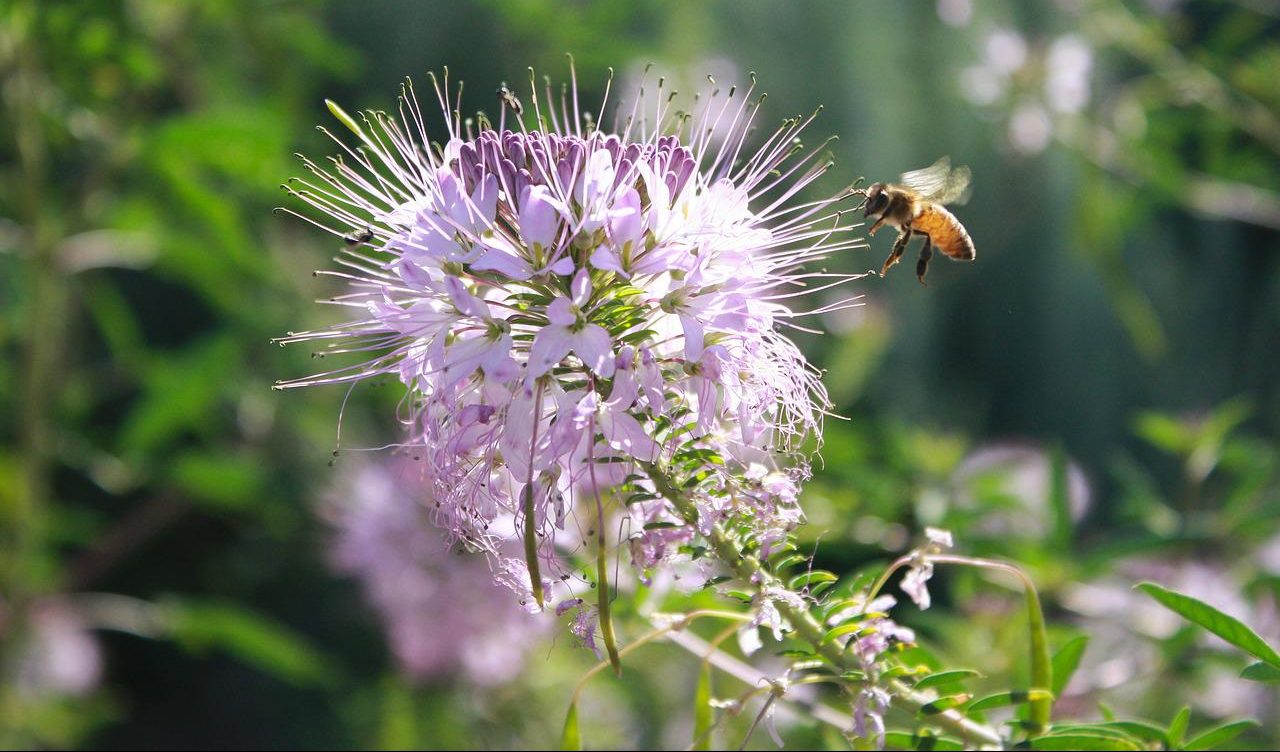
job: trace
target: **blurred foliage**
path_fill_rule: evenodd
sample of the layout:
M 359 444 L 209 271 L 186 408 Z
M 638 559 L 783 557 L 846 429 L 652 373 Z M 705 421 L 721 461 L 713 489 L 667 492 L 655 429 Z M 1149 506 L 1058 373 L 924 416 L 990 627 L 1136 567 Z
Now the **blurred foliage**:
M 400 78 L 447 65 L 469 81 L 463 109 L 492 109 L 496 84 L 562 68 L 564 52 L 574 52 L 585 97 L 602 91 L 607 65 L 624 78 L 651 59 L 694 86 L 708 69 L 723 83 L 759 71 L 775 119 L 826 104 L 820 127 L 839 135 L 835 183 L 891 177 L 946 153 L 974 167 L 975 200 L 957 210 L 979 245 L 977 264 L 936 268 L 927 292 L 905 274 L 865 282 L 867 305 L 803 344 L 825 368 L 841 419 L 828 420 L 821 470 L 806 491 L 803 542 L 823 567 L 850 576 L 909 550 L 924 525 L 951 528 L 966 553 L 1019 560 L 1041 587 L 1054 650 L 1090 638 L 1056 706 L 1065 717 L 1159 718 L 1190 740 L 1217 722 L 1248 714 L 1264 722 L 1229 743 L 1263 749 L 1276 744 L 1276 685 L 1239 678 L 1251 659 L 1169 613 L 1131 586 L 1148 579 L 1224 610 L 1274 644 L 1280 636 L 1280 182 L 1280 15 L 1269 2 L 1104 0 L 1030 4 L 1007 2 L 622 3 L 208 2 L 7 2 L 0 4 L 0 620 L 0 746 L 92 747 L 483 747 L 555 745 L 574 683 L 594 659 L 564 635 L 535 653 L 520 682 L 485 690 L 445 679 L 416 685 L 397 672 L 375 621 L 350 583 L 329 574 L 315 501 L 327 492 L 340 391 L 270 393 L 273 381 L 311 368 L 300 353 L 270 347 L 269 338 L 325 320 L 308 301 L 330 291 L 306 275 L 333 251 L 332 239 L 271 214 L 297 151 L 324 154 L 322 98 L 386 107 Z M 936 608 L 907 618 L 941 663 L 978 668 L 974 692 L 1000 692 L 1026 676 L 1022 603 L 1013 585 L 970 570 L 939 569 Z M 627 662 L 625 682 L 599 676 L 581 701 L 580 733 L 590 747 L 684 746 L 700 718 L 698 661 L 661 643 Z M 356 391 L 344 412 L 344 440 L 354 447 L 388 440 L 381 418 L 398 397 L 389 389 Z M 1055 106 L 1053 52 L 1066 38 L 1088 52 L 1084 102 Z M 644 609 L 718 605 L 710 592 L 650 604 L 643 592 L 618 602 L 623 640 L 645 631 Z M 784 712 L 779 722 L 789 745 L 844 748 L 842 735 Z M 755 714 L 745 711 L 716 729 L 716 743 L 737 743 Z M 79 657 L 68 672 L 42 670 L 46 648 Z M 751 689 L 716 673 L 707 691 L 722 699 Z M 842 267 L 868 269 L 888 250 L 879 243 Z

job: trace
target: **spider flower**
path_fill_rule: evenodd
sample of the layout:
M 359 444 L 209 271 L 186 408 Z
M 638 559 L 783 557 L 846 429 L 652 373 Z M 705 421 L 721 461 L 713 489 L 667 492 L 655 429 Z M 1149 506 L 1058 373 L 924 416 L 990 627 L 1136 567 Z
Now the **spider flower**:
M 557 93 L 532 86 L 523 105 L 507 92 L 497 124 L 484 117 L 462 120 L 447 77 L 431 80 L 443 119 L 431 132 L 411 83 L 403 87 L 398 116 L 368 111 L 355 119 L 331 103 L 330 109 L 358 140 L 325 166 L 303 158 L 311 177 L 290 182 L 288 190 L 312 208 L 298 215 L 346 240 L 333 275 L 349 288 L 330 302 L 349 312 L 349 320 L 326 330 L 291 334 L 280 341 L 313 343 L 323 356 L 342 352 L 355 360 L 344 367 L 278 385 L 295 387 L 392 377 L 407 387 L 396 443 L 421 461 L 428 511 L 457 540 L 498 557 L 512 535 L 524 539 L 526 561 L 502 559 L 503 581 L 520 590 L 515 572 L 526 564 L 541 603 L 540 566 L 559 567 L 557 549 L 581 540 L 577 519 L 614 498 L 630 521 L 632 561 L 642 573 L 669 561 L 715 524 L 739 526 L 766 549 L 802 520 L 796 493 L 808 471 L 802 442 L 817 433 L 828 403 L 817 373 L 783 332 L 800 316 L 855 304 L 851 297 L 805 312 L 791 306 L 854 277 L 805 269 L 805 265 L 865 244 L 841 218 L 848 189 L 813 201 L 797 197 L 831 166 L 820 147 L 806 151 L 798 140 L 814 116 L 788 119 L 752 152 L 761 98 L 735 88 L 707 92 L 691 115 L 678 111 L 659 80 L 657 98 L 641 94 L 615 111 L 616 128 L 603 130 L 604 103 L 593 113 L 581 107 L 575 83 Z M 679 483 L 696 505 L 696 515 L 678 511 L 659 489 L 655 473 Z

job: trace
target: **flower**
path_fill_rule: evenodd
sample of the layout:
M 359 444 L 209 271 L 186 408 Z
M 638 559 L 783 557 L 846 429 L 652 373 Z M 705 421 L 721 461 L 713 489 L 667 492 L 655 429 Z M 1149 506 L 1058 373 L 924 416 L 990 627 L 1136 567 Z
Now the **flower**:
M 914 552 L 912 562 L 899 586 L 921 610 L 927 610 L 931 605 L 931 597 L 926 584 L 932 577 L 934 570 L 933 563 L 928 559 L 932 555 L 936 555 L 951 549 L 954 545 L 953 535 L 948 531 L 928 526 L 925 530 L 926 543 Z
M 512 680 L 519 673 L 527 653 L 549 625 L 522 612 L 505 594 L 490 585 L 495 577 L 485 557 L 451 552 L 443 531 L 430 524 L 423 502 L 420 467 L 406 460 L 365 464 L 348 472 L 322 508 L 333 529 L 330 557 L 337 570 L 360 579 L 366 597 L 380 616 L 397 663 L 408 676 L 419 681 L 438 680 L 460 673 L 479 686 L 492 686 Z M 529 580 L 521 568 L 514 579 L 523 586 Z
M 314 179 L 293 181 L 289 191 L 327 219 L 315 222 L 341 238 L 368 237 L 368 243 L 348 243 L 334 276 L 350 288 L 331 302 L 353 314 L 346 324 L 283 337 L 282 342 L 320 342 L 324 354 L 356 354 L 354 364 L 278 385 L 296 387 L 391 376 L 407 387 L 404 446 L 421 458 L 422 493 L 435 523 L 464 545 L 495 557 L 518 536 L 528 543 L 525 564 L 534 597 L 541 604 L 540 568 L 564 566 L 556 549 L 581 543 L 568 522 L 606 497 L 625 501 L 639 570 L 661 566 L 714 524 L 740 525 L 768 548 L 801 521 L 796 489 L 809 472 L 802 442 L 817 431 L 828 403 L 817 373 L 780 329 L 802 314 L 788 307 L 799 295 L 824 291 L 858 276 L 803 271 L 803 265 L 864 244 L 841 219 L 846 190 L 804 204 L 795 198 L 830 167 L 819 150 L 799 151 L 795 144 L 813 117 L 789 119 L 753 154 L 743 146 L 760 108 L 749 90 L 713 91 L 689 119 L 674 110 L 665 92 L 649 111 L 621 108 L 621 131 L 609 134 L 594 127 L 602 118 L 582 110 L 574 87 L 562 98 L 532 90 L 528 106 L 476 124 L 456 117 L 447 80 L 434 86 L 444 117 L 444 137 L 433 143 L 411 84 L 404 88 L 398 120 L 374 111 L 358 122 L 333 104 L 331 110 L 362 142 L 328 168 L 303 160 Z M 697 504 L 696 514 L 676 508 L 672 480 Z M 810 314 L 854 305 L 847 297 Z
M 22 692 L 37 696 L 50 695 L 85 696 L 99 687 L 103 670 L 102 650 L 88 620 L 66 596 L 51 595 L 40 598 L 32 604 L 28 612 L 27 639 L 19 643 L 21 647 L 16 656 L 16 686 Z

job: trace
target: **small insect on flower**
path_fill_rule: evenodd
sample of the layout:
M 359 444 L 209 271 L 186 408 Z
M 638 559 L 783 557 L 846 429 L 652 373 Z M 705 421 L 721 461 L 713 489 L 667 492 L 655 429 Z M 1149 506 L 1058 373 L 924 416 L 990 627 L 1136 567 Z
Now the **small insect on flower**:
M 506 82 L 503 82 L 497 90 L 497 95 L 502 105 L 511 109 L 514 114 L 518 116 L 523 113 L 523 107 L 521 101 L 512 90 L 508 88 Z
M 613 128 L 605 129 L 606 105 L 588 113 L 580 106 L 576 86 L 528 93 L 529 131 L 523 118 L 463 120 L 447 76 L 434 87 L 444 122 L 432 136 L 411 84 L 404 85 L 398 119 L 377 111 L 353 117 L 332 103 L 331 112 L 360 142 L 327 166 L 303 159 L 315 179 L 294 181 L 288 190 L 311 208 L 298 217 L 351 239 L 330 275 L 349 289 L 328 302 L 351 314 L 346 323 L 281 339 L 319 344 L 354 361 L 343 368 L 279 384 L 280 388 L 356 382 L 388 374 L 406 386 L 397 444 L 420 459 L 424 508 L 455 541 L 496 558 L 514 542 L 525 560 L 501 559 L 497 579 L 538 609 L 554 588 L 580 607 L 565 559 L 584 546 L 582 531 L 592 530 L 598 552 L 630 551 L 641 574 L 677 559 L 683 547 L 721 522 L 749 530 L 764 553 L 801 520 L 796 490 L 808 471 L 806 438 L 817 434 L 828 403 L 817 372 L 782 331 L 800 317 L 857 305 L 854 295 L 805 312 L 789 306 L 860 276 L 805 269 L 805 265 L 866 244 L 847 217 L 849 192 L 797 199 L 831 165 L 822 150 L 796 150 L 796 140 L 814 118 L 790 118 L 753 153 L 744 144 L 760 111 L 754 88 L 719 87 L 700 99 L 696 117 L 676 110 L 667 92 L 618 107 Z M 600 632 L 609 645 L 607 566 L 596 565 Z M 698 506 L 695 525 L 660 488 L 681 488 Z M 497 90 L 505 111 L 524 112 L 520 99 L 504 85 Z M 631 530 L 626 547 L 604 541 L 609 530 Z
M 948 203 L 963 203 L 967 201 L 971 172 L 968 167 L 951 168 L 950 158 L 944 156 L 929 167 L 905 173 L 901 176 L 901 184 L 875 183 L 865 189 L 854 189 L 856 193 L 864 196 L 864 216 L 877 218 L 867 234 L 872 235 L 885 224 L 898 228 L 899 235 L 881 269 L 881 278 L 898 262 L 912 236 L 923 236 L 924 242 L 917 265 L 917 276 L 922 286 L 934 247 L 954 260 L 973 261 L 976 256 L 974 245 L 967 231 L 957 218 L 943 206 Z

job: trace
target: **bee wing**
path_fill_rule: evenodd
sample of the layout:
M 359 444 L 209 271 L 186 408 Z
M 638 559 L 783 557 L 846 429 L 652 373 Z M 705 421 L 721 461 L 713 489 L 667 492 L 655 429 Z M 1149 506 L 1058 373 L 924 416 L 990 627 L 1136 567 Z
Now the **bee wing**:
M 971 178 L 971 171 L 966 165 L 952 169 L 949 157 L 944 156 L 928 167 L 904 173 L 901 178 L 902 184 L 917 193 L 926 200 L 941 204 L 956 203 L 964 203 L 968 198 L 968 190 Z

